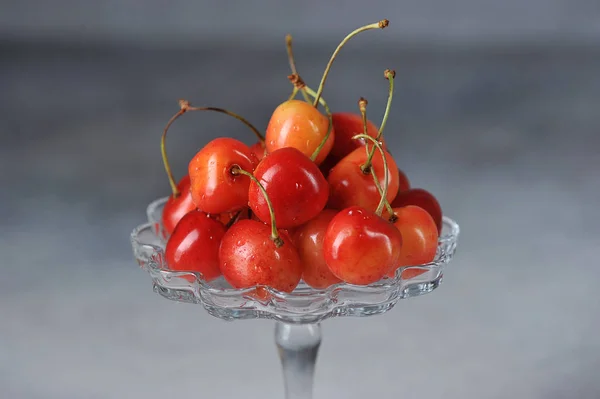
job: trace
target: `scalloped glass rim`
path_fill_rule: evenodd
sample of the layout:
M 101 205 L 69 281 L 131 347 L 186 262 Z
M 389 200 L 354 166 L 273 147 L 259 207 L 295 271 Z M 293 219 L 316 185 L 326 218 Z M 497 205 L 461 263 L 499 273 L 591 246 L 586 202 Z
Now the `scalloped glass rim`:
M 340 283 L 324 289 L 314 289 L 301 282 L 292 293 L 286 293 L 267 287 L 257 287 L 242 289 L 232 288 L 222 277 L 209 282 L 203 279 L 202 274 L 195 272 L 177 272 L 169 270 L 164 258 L 164 249 L 166 237 L 161 224 L 162 209 L 168 198 L 164 197 L 151 202 L 147 208 L 148 222 L 137 227 L 131 232 L 131 240 L 134 256 L 141 268 L 149 273 L 153 281 L 154 291 L 169 299 L 184 302 L 202 304 L 210 314 L 225 320 L 256 318 L 268 318 L 290 323 L 314 323 L 329 317 L 340 316 L 364 316 L 383 313 L 393 307 L 399 299 L 413 297 L 428 293 L 438 287 L 442 280 L 444 266 L 450 262 L 455 252 L 460 231 L 458 224 L 448 217 L 444 217 L 442 232 L 438 241 L 438 248 L 435 260 L 429 264 L 403 267 L 397 270 L 394 278 L 385 278 L 373 284 L 362 286 Z M 410 270 L 420 271 L 419 275 L 408 279 L 401 277 Z

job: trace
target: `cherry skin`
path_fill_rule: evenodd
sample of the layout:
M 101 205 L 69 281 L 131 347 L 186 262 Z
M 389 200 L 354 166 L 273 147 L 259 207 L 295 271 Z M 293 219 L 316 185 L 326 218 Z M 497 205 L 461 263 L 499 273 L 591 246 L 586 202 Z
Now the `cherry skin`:
M 307 223 L 297 228 L 294 233 L 293 240 L 296 247 L 299 253 L 304 269 L 302 278 L 306 284 L 316 289 L 323 289 L 342 281 L 332 273 L 324 259 L 323 248 L 323 241 L 328 225 L 338 212 L 334 210 L 325 209 L 318 215 Z
M 395 226 L 371 211 L 354 205 L 338 213 L 331 221 L 326 231 L 323 243 L 323 250 L 325 261 L 334 275 L 347 283 L 359 285 L 366 285 L 378 281 L 389 273 L 397 264 L 402 246 L 402 237 L 399 230 Z
M 232 226 L 225 234 L 221 242 L 219 253 L 220 267 L 224 277 L 234 288 L 247 288 L 259 285 L 267 286 L 283 292 L 292 292 L 299 282 L 302 274 L 302 265 L 299 255 L 290 238 L 285 232 L 279 231 L 280 237 L 283 241 L 283 246 L 277 247 L 271 236 L 271 228 L 266 224 L 252 220 L 242 220 Z
M 299 100 L 289 100 L 278 106 L 273 113 L 266 130 L 265 142 L 268 153 L 271 153 L 278 149 L 289 147 L 294 147 L 310 158 L 326 136 L 329 125 L 329 119 L 317 109 L 307 102 Z M 324 146 L 319 153 L 315 161 L 317 165 L 321 164 L 325 159 L 329 153 L 334 143 L 334 130 L 332 126 L 332 130 Z
M 423 189 L 417 188 L 413 188 L 408 190 L 399 192 L 396 197 L 391 203 L 392 208 L 397 208 L 409 205 L 415 205 L 424 209 L 432 216 L 438 230 L 438 234 L 441 234 L 442 224 L 442 210 L 440 205 L 436 198 L 429 192 Z
M 258 161 L 262 160 L 267 153 L 265 144 L 259 141 L 250 147 L 250 148 L 252 152 L 255 156 L 257 160 Z
M 397 219 L 394 223 L 402 235 L 403 242 L 398 261 L 397 267 L 423 265 L 432 262 L 435 258 L 438 242 L 438 231 L 435 222 L 429 213 L 425 210 L 417 206 L 411 205 L 393 209 Z M 425 270 L 413 269 L 409 269 L 402 272 L 402 278 L 407 279 L 415 277 L 425 272 Z
M 205 280 L 209 281 L 221 276 L 219 264 L 219 247 L 221 240 L 225 233 L 225 226 L 205 213 L 199 210 L 193 210 L 185 215 L 178 223 L 166 244 L 165 257 L 169 269 L 176 271 L 189 271 L 200 272 Z
M 339 159 L 341 159 L 357 148 L 364 147 L 366 143 L 362 140 L 351 139 L 356 135 L 364 133 L 364 127 L 362 117 L 360 114 L 346 112 L 332 113 L 333 126 L 336 133 L 335 141 L 331 150 L 330 154 Z M 378 135 L 378 128 L 373 122 L 367 121 L 367 134 L 375 139 Z M 384 144 L 383 148 L 386 148 Z
M 399 185 L 398 192 L 408 191 L 411 187 L 410 182 L 407 176 L 402 170 L 398 169 L 399 181 Z
M 164 231 L 168 237 L 173 231 L 178 222 L 182 219 L 184 215 L 197 208 L 191 197 L 190 188 L 190 179 L 189 175 L 185 175 L 177 185 L 179 194 L 176 198 L 172 194 L 168 199 L 164 206 L 162 214 L 162 223 Z
M 296 148 L 288 147 L 276 150 L 265 157 L 258 165 L 254 171 L 254 176 L 264 187 L 272 203 L 278 228 L 286 229 L 301 225 L 318 215 L 324 208 L 328 200 L 329 188 L 326 180 L 316 164 Z M 258 185 L 253 181 L 250 185 L 248 197 L 250 207 L 259 219 L 265 223 L 270 223 L 270 216 L 267 203 Z
M 240 141 L 230 138 L 218 138 L 210 142 L 195 155 L 190 162 L 188 168 L 191 184 L 191 192 L 192 198 L 197 207 L 210 214 L 219 214 L 227 212 L 234 212 L 241 209 L 247 205 L 250 180 L 247 176 L 231 174 L 231 169 L 235 164 L 246 170 L 252 171 L 258 162 L 249 147 Z
M 332 168 L 327 179 L 330 186 L 330 195 L 328 205 L 329 208 L 340 210 L 355 205 L 374 211 L 378 206 L 380 199 L 380 195 L 371 173 L 364 173 L 361 169 L 361 165 L 365 164 L 368 157 L 364 148 L 357 148 L 339 162 L 336 166 Z M 386 160 L 389 170 L 388 183 L 389 181 L 387 197 L 388 202 L 392 201 L 398 191 L 399 184 L 398 169 L 392 156 L 386 151 Z M 385 181 L 383 158 L 380 152 L 375 151 L 372 161 L 372 167 L 375 171 L 381 187 L 384 187 Z

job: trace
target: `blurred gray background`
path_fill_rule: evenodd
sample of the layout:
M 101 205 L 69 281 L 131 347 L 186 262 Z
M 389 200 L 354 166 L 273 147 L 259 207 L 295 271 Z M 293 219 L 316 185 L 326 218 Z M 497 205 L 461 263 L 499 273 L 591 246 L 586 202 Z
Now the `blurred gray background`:
M 144 220 L 145 204 L 170 192 L 158 151 L 161 131 L 182 97 L 196 104 L 230 108 L 264 129 L 273 109 L 289 94 L 284 34 L 293 33 L 298 67 L 305 80 L 314 87 L 336 43 L 355 27 L 387 17 L 391 22 L 387 30 L 367 32 L 351 41 L 337 60 L 324 93 L 334 111 L 353 111 L 360 96 L 368 97 L 370 118 L 380 121 L 388 88 L 382 70 L 397 69 L 397 92 L 386 134 L 398 163 L 415 186 L 427 188 L 438 196 L 446 214 L 460 221 L 463 231 L 458 252 L 441 288 L 430 295 L 402 302 L 388 314 L 367 319 L 337 319 L 324 322 L 325 336 L 317 370 L 315 398 L 600 398 L 599 301 L 597 297 L 600 181 L 600 4 L 597 0 L 307 1 L 153 1 L 26 0 L 0 2 L 0 267 L 0 399 L 25 399 L 210 397 L 279 398 L 284 395 L 270 321 L 223 322 L 207 315 L 199 306 L 172 303 L 152 293 L 150 279 L 135 266 L 129 247 L 129 231 Z M 169 150 L 176 174 L 181 176 L 189 159 L 210 138 L 227 135 L 253 142 L 242 125 L 219 114 L 186 115 L 170 131 Z

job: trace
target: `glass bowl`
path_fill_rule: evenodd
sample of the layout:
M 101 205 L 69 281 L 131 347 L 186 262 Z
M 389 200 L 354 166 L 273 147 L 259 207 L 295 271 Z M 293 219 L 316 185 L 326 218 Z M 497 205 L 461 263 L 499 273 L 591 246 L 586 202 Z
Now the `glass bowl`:
M 163 208 L 167 200 L 166 197 L 153 201 L 147 208 L 148 222 L 135 228 L 131 234 L 131 241 L 135 258 L 140 266 L 149 273 L 153 281 L 154 291 L 166 298 L 177 301 L 200 304 L 212 315 L 225 320 L 264 318 L 292 324 L 302 324 L 317 323 L 331 317 L 342 316 L 366 316 L 384 313 L 390 309 L 401 299 L 418 296 L 433 291 L 442 281 L 444 268 L 451 260 L 456 250 L 459 233 L 459 225 L 449 217 L 444 217 L 435 260 L 429 264 L 399 268 L 393 278 L 386 278 L 367 286 L 360 286 L 343 283 L 336 284 L 325 289 L 313 289 L 302 281 L 292 293 L 284 293 L 268 287 L 261 287 L 242 289 L 233 289 L 222 277 L 210 282 L 205 281 L 199 273 L 170 271 L 165 261 L 164 252 L 166 238 L 160 222 Z M 420 275 L 407 279 L 402 276 L 419 274 L 409 270 L 419 269 Z

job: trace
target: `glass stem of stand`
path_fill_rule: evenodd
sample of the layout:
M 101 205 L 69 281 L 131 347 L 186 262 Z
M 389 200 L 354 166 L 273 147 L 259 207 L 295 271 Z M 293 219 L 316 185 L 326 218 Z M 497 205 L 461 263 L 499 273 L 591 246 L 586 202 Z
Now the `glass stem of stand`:
M 282 366 L 286 395 L 286 399 L 312 399 L 314 373 L 317 356 L 321 341 L 321 328 L 320 324 L 303 324 L 297 325 L 278 322 L 275 327 L 275 340 Z

